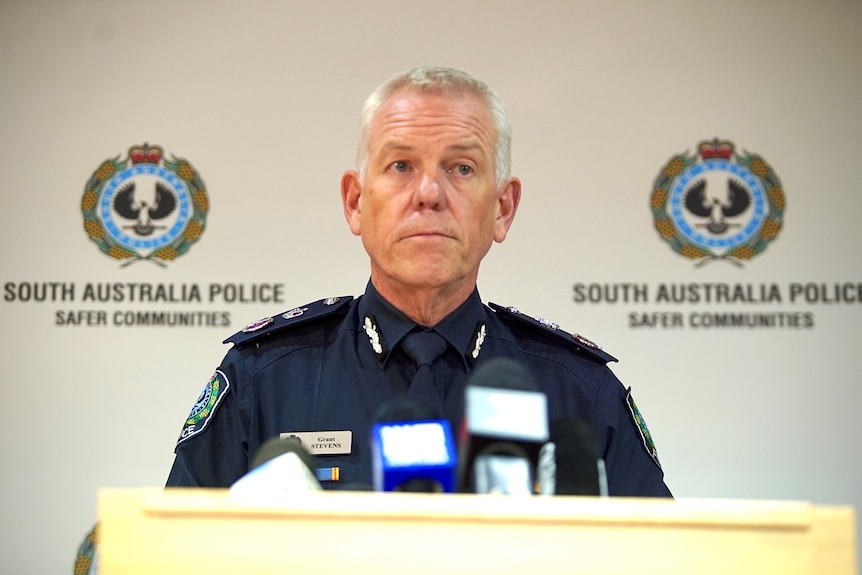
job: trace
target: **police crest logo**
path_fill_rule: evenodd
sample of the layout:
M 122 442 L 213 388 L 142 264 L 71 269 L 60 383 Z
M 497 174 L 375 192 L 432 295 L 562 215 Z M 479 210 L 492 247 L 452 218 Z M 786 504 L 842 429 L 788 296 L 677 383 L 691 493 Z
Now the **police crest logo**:
M 785 198 L 780 180 L 770 165 L 759 154 L 737 153 L 733 142 L 716 139 L 699 143 L 696 153 L 675 155 L 661 170 L 654 183 L 650 203 L 656 230 L 675 252 L 702 265 L 710 261 L 723 260 L 740 266 L 763 252 L 776 237 L 782 227 Z
M 209 201 L 203 180 L 191 164 L 183 158 L 164 159 L 162 147 L 146 144 L 130 147 L 127 158 L 121 160 L 119 156 L 104 161 L 94 172 L 86 184 L 81 203 L 85 232 L 100 250 L 112 258 L 123 261 L 123 267 L 138 261 L 149 261 L 162 266 L 184 254 L 202 236 L 209 207 Z
M 230 382 L 226 375 L 221 370 L 216 370 L 201 392 L 190 412 L 185 422 L 177 443 L 181 443 L 200 433 L 205 429 L 218 406 L 230 389 Z

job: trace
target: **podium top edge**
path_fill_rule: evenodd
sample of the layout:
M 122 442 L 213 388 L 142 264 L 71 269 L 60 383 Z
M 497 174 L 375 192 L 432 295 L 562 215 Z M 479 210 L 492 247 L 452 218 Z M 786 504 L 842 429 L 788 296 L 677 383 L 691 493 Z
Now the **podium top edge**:
M 815 512 L 854 516 L 852 507 L 837 506 L 819 507 L 805 501 L 721 499 L 692 499 L 608 498 L 568 496 L 542 496 L 520 497 L 464 494 L 432 494 L 356 492 L 288 492 L 272 493 L 252 498 L 231 497 L 227 489 L 155 488 L 103 488 L 99 494 L 100 509 L 119 503 L 139 507 L 144 514 L 163 516 L 222 516 L 290 519 L 316 517 L 327 520 L 390 519 L 432 521 L 503 522 L 564 524 L 610 524 L 688 526 L 730 526 L 771 529 L 807 529 L 812 525 Z

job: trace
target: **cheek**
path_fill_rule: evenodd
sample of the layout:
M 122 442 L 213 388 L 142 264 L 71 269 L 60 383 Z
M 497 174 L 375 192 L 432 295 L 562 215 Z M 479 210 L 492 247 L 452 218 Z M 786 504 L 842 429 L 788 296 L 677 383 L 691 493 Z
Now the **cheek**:
M 359 203 L 360 215 L 360 220 L 362 227 L 364 233 L 370 233 L 375 227 L 375 223 L 380 219 L 378 204 L 375 200 L 374 193 L 367 193 L 360 197 Z
M 386 248 L 387 239 L 387 235 L 391 233 L 395 223 L 392 218 L 391 214 L 391 210 L 383 209 L 383 205 L 377 202 L 369 201 L 363 206 L 360 217 L 363 243 L 368 248 L 380 250 Z
M 370 225 L 372 221 L 377 221 L 381 222 L 391 218 L 391 213 L 395 211 L 399 196 L 386 192 L 385 188 L 382 190 L 375 188 L 366 192 L 360 199 L 359 204 L 365 224 Z
M 472 231 L 476 234 L 486 236 L 493 233 L 496 220 L 496 204 L 488 199 L 470 205 L 464 213 L 467 216 L 461 220 Z

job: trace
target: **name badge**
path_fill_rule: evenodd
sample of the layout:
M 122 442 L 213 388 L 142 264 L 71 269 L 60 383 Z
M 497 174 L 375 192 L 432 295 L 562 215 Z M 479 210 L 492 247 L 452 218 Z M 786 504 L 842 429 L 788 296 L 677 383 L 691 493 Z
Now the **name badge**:
M 352 449 L 352 430 L 345 430 L 343 431 L 322 431 L 300 432 L 284 432 L 280 434 L 280 439 L 293 439 L 299 442 L 307 451 L 313 455 L 339 455 L 350 454 Z

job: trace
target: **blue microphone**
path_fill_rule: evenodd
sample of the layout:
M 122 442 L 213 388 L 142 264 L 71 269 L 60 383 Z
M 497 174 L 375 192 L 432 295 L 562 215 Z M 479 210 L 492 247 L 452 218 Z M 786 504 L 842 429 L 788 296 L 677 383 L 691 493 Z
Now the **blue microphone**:
M 378 412 L 371 433 L 373 469 L 373 483 L 375 491 L 440 492 L 452 492 L 456 491 L 457 454 L 453 435 L 449 421 L 430 418 L 426 408 L 405 396 L 401 396 L 384 404 Z

